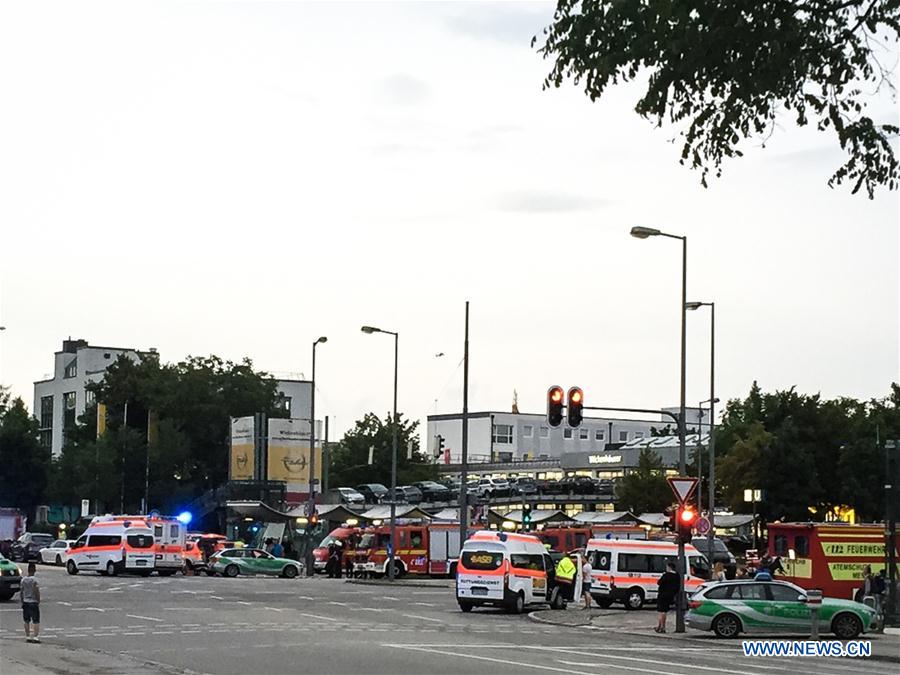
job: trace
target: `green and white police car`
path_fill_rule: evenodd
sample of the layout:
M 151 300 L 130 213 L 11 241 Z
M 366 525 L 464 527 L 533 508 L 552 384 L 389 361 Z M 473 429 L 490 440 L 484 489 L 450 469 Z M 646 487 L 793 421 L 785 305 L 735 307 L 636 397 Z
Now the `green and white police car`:
M 293 578 L 302 573 L 303 567 L 296 561 L 284 558 L 277 558 L 263 550 L 250 548 L 223 549 L 209 557 L 206 574 L 210 576 L 219 574 L 228 577 L 235 577 L 239 575 L 252 575 L 261 574 Z
M 731 638 L 741 633 L 783 633 L 808 634 L 811 628 L 810 608 L 805 590 L 793 584 L 777 581 L 736 580 L 704 584 L 691 596 L 686 621 L 688 626 L 695 629 L 715 632 L 718 637 Z M 842 639 L 853 639 L 862 633 L 876 629 L 878 618 L 875 610 L 866 605 L 848 600 L 823 597 L 819 610 L 819 632 L 832 633 Z

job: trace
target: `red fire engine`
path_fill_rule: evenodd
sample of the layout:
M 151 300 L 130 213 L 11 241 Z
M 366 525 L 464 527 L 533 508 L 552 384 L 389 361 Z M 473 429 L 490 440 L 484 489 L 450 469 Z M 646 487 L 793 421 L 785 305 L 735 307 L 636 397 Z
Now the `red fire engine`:
M 874 575 L 885 568 L 885 533 L 883 525 L 854 525 L 842 523 L 773 523 L 768 525 L 768 556 L 779 556 L 785 574 L 778 573 L 776 578 L 783 578 L 806 589 L 821 589 L 825 596 L 854 600 L 855 592 L 863 586 L 863 568 L 869 564 Z M 900 538 L 899 532 L 894 542 L 896 552 Z
M 612 524 L 604 525 L 582 526 L 563 526 L 553 527 L 529 533 L 537 537 L 543 543 L 550 546 L 551 551 L 566 553 L 575 549 L 583 549 L 587 544 L 588 540 L 605 538 L 618 539 L 646 539 L 647 535 L 644 529 L 635 525 Z
M 396 525 L 394 542 L 395 558 L 395 575 L 400 576 L 406 573 L 440 575 L 454 574 L 460 550 L 459 524 L 410 524 Z M 389 557 L 390 525 L 382 525 L 364 530 L 357 546 L 353 572 L 381 576 L 387 574 Z
M 358 539 L 362 529 L 358 527 L 344 527 L 343 526 L 334 529 L 321 541 L 317 547 L 313 549 L 314 565 L 315 572 L 324 572 L 328 559 L 328 548 L 331 543 L 338 542 L 342 545 L 342 551 L 341 570 L 346 569 L 348 560 L 354 560 L 355 552 L 355 544 Z

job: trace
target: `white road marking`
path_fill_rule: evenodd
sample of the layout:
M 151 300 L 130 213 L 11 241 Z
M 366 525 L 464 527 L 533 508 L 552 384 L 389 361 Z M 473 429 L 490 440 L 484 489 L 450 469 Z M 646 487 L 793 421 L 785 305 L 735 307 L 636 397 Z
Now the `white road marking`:
M 145 634 L 144 632 L 123 632 L 122 635 L 131 636 L 141 636 Z
M 611 659 L 631 661 L 659 665 L 672 666 L 671 661 L 664 661 L 642 658 L 623 656 L 608 654 L 577 651 L 569 649 L 565 649 L 567 654 L 577 654 L 591 657 L 595 659 Z M 734 675 L 747 675 L 748 671 L 729 670 L 721 667 L 713 667 L 682 663 L 679 667 L 723 673 L 730 673 Z M 560 649 L 552 648 L 548 651 L 561 651 Z M 618 664 L 607 664 L 614 665 L 618 668 Z
M 164 620 L 158 618 L 146 616 L 138 615 L 126 615 L 127 617 L 158 622 L 164 622 Z
M 244 601 L 236 601 L 238 605 L 239 604 L 249 606 L 253 603 L 245 601 Z
M 329 621 L 340 621 L 340 619 L 311 614 L 300 612 L 301 616 L 306 616 L 306 617 Z
M 411 618 L 421 620 L 436 622 L 440 623 L 444 623 L 442 620 L 418 615 L 411 615 L 405 614 L 401 616 L 403 616 L 406 618 Z
M 383 612 L 388 611 L 388 610 L 381 608 L 358 608 L 357 611 Z
M 645 673 L 651 673 L 655 675 L 673 675 L 674 671 L 665 671 L 653 670 L 645 668 L 640 668 L 624 666 L 620 664 L 615 664 L 615 668 L 623 670 L 634 671 Z M 562 664 L 579 666 L 583 668 L 588 664 L 572 661 L 557 659 L 557 662 Z M 592 664 L 595 666 L 598 664 Z
M 283 609 L 279 608 L 269 607 L 265 607 L 264 609 L 277 612 L 281 612 L 284 611 Z
M 383 646 L 426 653 L 446 655 L 458 658 L 466 658 L 507 665 L 511 665 L 553 672 L 569 673 L 575 675 L 583 675 L 583 671 L 584 664 L 576 664 L 582 666 L 581 670 L 568 669 L 542 665 L 532 663 L 511 661 L 507 659 L 499 659 L 495 658 L 429 648 L 425 648 L 413 645 L 407 645 L 389 644 Z M 512 644 L 509 648 L 516 649 Z M 669 673 L 662 673 L 662 675 L 669 675 Z
M 104 613 L 107 611 L 119 609 L 117 608 L 108 608 L 104 609 L 95 607 L 87 607 L 85 608 L 73 608 L 72 611 L 94 611 Z
M 211 595 L 210 598 L 213 599 L 220 600 L 224 600 L 224 598 L 219 596 Z
M 71 607 L 72 603 L 68 602 L 60 601 L 58 601 L 58 604 Z
M 344 606 L 348 606 L 348 603 L 344 602 L 333 601 L 329 601 L 329 603 L 327 604 L 333 605 Z
M 434 603 L 420 602 L 411 603 L 414 605 L 432 607 L 439 606 Z
M 152 634 L 155 635 L 169 635 L 174 634 L 174 631 L 153 631 Z

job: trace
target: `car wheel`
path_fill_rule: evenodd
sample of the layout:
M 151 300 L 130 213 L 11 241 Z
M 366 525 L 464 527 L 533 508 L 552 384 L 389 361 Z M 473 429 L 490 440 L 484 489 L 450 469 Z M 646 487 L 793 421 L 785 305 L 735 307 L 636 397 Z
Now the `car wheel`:
M 403 577 L 405 573 L 405 569 L 402 562 L 395 560 L 394 563 L 394 575 L 395 579 L 399 579 Z
M 62 558 L 60 554 L 57 554 L 55 562 L 56 565 L 61 566 L 63 563 Z
M 837 615 L 832 622 L 832 631 L 838 638 L 846 640 L 854 639 L 862 632 L 863 628 L 862 624 L 856 615 L 845 612 Z
M 458 603 L 461 611 L 465 613 L 471 612 L 474 606 L 471 602 L 459 601 Z
M 551 592 L 551 596 L 550 605 L 551 609 L 556 610 L 562 610 L 566 608 L 566 601 L 564 596 L 559 587 L 555 587 Z
M 509 606 L 509 612 L 516 614 L 521 614 L 524 610 L 524 597 L 521 592 L 517 593 L 515 597 Z
M 233 578 L 238 576 L 239 570 L 237 566 L 233 564 L 230 564 L 226 567 L 224 572 L 225 576 Z
M 106 565 L 106 576 L 116 576 L 116 570 L 115 565 L 112 561 L 108 561 Z
M 599 600 L 595 598 L 594 600 L 597 605 L 601 608 L 606 609 L 610 608 L 613 603 L 613 601 L 609 599 L 599 599 Z
M 645 598 L 643 590 L 637 587 L 633 587 L 628 591 L 624 601 L 626 609 L 631 610 L 639 610 L 644 606 Z
M 293 578 L 297 576 L 298 570 L 296 566 L 292 565 L 286 565 L 282 573 L 285 578 Z
M 727 639 L 737 637 L 741 631 L 741 624 L 739 618 L 733 614 L 727 613 L 719 616 L 714 620 L 712 627 L 714 632 L 718 637 Z
M 69 560 L 66 565 L 66 569 L 69 575 L 73 575 L 77 574 L 78 570 L 76 565 L 74 561 Z

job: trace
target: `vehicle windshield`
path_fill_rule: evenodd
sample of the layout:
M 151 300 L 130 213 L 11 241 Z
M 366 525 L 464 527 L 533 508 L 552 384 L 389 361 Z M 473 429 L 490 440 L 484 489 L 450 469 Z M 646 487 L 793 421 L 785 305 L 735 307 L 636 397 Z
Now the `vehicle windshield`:
M 328 535 L 319 543 L 318 547 L 322 548 L 326 548 L 332 543 L 339 540 L 337 538 L 331 535 Z
M 489 551 L 468 550 L 463 552 L 462 557 L 462 562 L 465 568 L 476 570 L 496 570 L 501 566 L 503 559 L 503 552 Z

